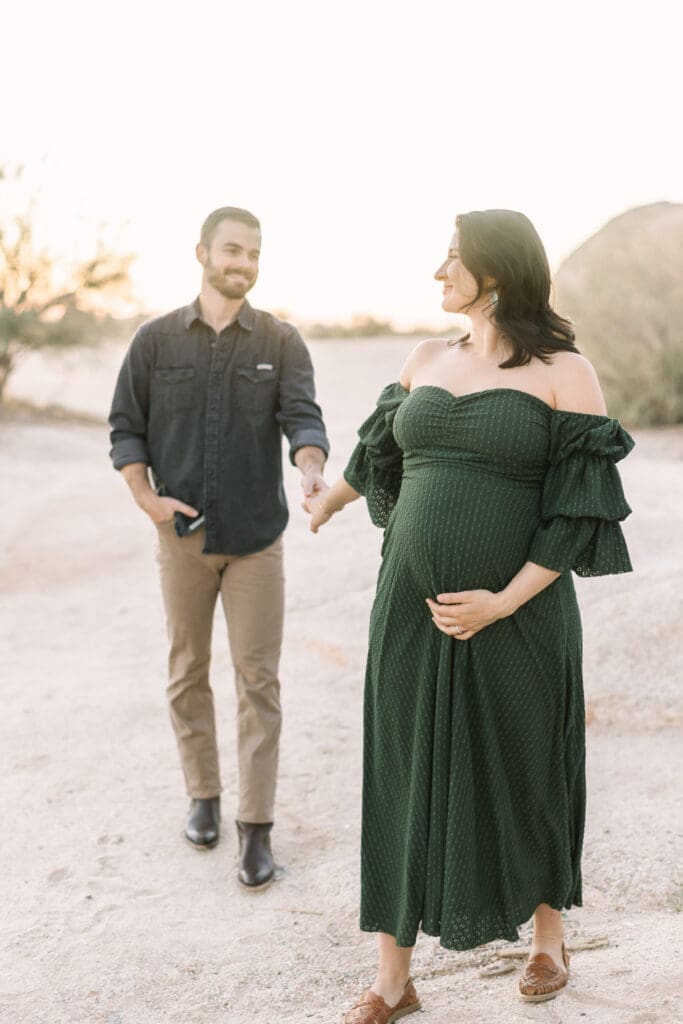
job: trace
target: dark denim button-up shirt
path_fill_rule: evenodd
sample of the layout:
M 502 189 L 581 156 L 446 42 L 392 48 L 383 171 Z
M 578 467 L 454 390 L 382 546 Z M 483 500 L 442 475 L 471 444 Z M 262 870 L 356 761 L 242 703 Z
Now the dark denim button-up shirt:
M 282 432 L 289 440 L 291 462 L 297 449 L 309 444 L 330 452 L 320 408 L 315 401 L 313 371 L 309 353 L 296 328 L 244 303 L 237 318 L 218 334 L 201 319 L 197 302 L 140 326 L 127 352 L 117 382 L 110 417 L 113 465 L 117 469 L 138 461 L 151 466 L 156 492 L 176 498 L 200 510 L 205 516 L 205 553 L 243 555 L 264 549 L 280 535 L 289 520 L 282 473 Z M 176 513 L 176 529 L 181 535 L 190 521 Z

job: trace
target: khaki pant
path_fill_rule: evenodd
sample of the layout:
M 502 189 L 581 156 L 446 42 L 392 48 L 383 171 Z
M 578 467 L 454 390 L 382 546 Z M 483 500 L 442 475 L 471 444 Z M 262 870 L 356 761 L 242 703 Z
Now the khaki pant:
M 209 679 L 212 628 L 216 598 L 221 595 L 234 669 L 237 698 L 237 735 L 239 778 L 238 820 L 256 823 L 273 821 L 281 717 L 278 672 L 284 617 L 283 536 L 266 549 L 246 556 L 203 555 L 204 530 L 179 539 L 172 522 L 159 525 L 158 561 L 170 643 L 168 695 L 171 715 L 189 796 L 196 798 L 209 798 L 220 794 L 221 786 L 215 728 L 214 701 Z

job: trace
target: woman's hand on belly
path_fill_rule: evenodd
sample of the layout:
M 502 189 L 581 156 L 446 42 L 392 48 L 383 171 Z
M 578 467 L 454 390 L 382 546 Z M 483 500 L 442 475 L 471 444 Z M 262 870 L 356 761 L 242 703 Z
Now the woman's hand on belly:
M 426 597 L 426 602 L 432 614 L 432 620 L 438 629 L 457 640 L 467 640 L 490 624 L 511 614 L 511 610 L 500 594 L 487 590 L 472 590 L 462 592 L 437 595 L 436 601 Z

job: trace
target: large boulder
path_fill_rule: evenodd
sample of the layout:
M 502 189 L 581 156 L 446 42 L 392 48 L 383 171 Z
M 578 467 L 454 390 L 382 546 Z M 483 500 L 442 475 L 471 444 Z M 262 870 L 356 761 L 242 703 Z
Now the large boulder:
M 632 209 L 610 221 L 564 261 L 555 276 L 555 307 L 574 322 L 578 349 L 594 363 L 602 384 L 610 413 L 632 426 L 683 423 L 683 205 L 662 202 Z

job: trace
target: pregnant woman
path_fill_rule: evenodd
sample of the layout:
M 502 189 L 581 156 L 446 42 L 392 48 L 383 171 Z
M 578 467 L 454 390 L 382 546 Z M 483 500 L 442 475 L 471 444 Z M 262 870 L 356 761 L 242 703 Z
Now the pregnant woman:
M 608 417 L 596 373 L 575 346 L 571 325 L 550 308 L 550 271 L 541 241 L 527 217 L 504 209 L 459 215 L 447 258 L 434 276 L 443 284 L 443 309 L 469 316 L 470 333 L 457 341 L 429 340 L 416 346 L 398 380 L 384 389 L 341 479 L 307 506 L 313 532 L 360 495 L 365 495 L 373 523 L 386 528 L 370 631 L 365 693 L 360 928 L 378 933 L 379 967 L 374 981 L 343 1019 L 344 1024 L 389 1024 L 421 1006 L 410 976 L 410 959 L 419 928 L 451 949 L 468 949 L 495 939 L 517 940 L 517 926 L 533 916 L 533 945 L 519 989 L 523 1000 L 551 999 L 567 983 L 569 959 L 563 940 L 561 909 L 581 905 L 581 857 L 585 804 L 585 762 L 581 624 L 571 570 L 584 577 L 632 570 L 619 522 L 630 513 L 615 465 L 634 445 L 618 421 Z

